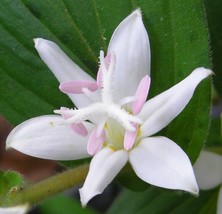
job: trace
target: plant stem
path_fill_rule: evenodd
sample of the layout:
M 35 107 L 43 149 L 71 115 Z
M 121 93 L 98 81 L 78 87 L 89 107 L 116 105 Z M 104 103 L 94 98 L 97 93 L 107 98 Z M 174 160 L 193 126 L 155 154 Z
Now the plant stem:
M 83 182 L 87 174 L 89 169 L 89 165 L 84 165 L 68 170 L 62 173 L 56 175 L 40 182 L 27 187 L 24 189 L 18 192 L 10 198 L 9 204 L 6 205 L 11 206 L 12 206 L 20 204 L 29 203 L 30 205 L 34 205 L 55 194 L 66 190 L 79 184 Z

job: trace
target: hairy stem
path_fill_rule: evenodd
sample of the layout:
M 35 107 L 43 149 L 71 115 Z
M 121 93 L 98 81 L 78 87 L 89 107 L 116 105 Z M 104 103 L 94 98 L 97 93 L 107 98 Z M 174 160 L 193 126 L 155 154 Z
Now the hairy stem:
M 10 200 L 7 205 L 10 206 L 27 203 L 31 205 L 34 205 L 55 194 L 66 190 L 70 188 L 78 185 L 82 183 L 84 180 L 88 172 L 89 166 L 90 165 L 84 165 L 68 170 L 62 173 L 56 175 L 40 182 L 27 187 L 24 189 L 14 194 L 10 199 Z

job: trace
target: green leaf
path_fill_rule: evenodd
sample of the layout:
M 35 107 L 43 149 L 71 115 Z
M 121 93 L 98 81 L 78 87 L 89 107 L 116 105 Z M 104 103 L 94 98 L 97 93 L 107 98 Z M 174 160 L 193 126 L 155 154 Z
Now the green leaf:
M 7 203 L 8 200 L 10 200 L 10 197 L 14 195 L 17 191 L 19 191 L 23 183 L 23 180 L 21 175 L 13 171 L 4 172 L 0 171 L 0 206 Z
M 59 0 L 55 2 L 50 0 L 18 0 L 12 1 L 2 0 L 0 6 L 0 44 L 1 48 L 0 67 L 0 113 L 15 125 L 29 118 L 40 115 L 49 114 L 61 106 L 74 107 L 66 96 L 59 92 L 58 83 L 38 55 L 33 46 L 32 38 L 41 37 L 55 41 L 70 57 L 86 71 L 95 77 L 98 67 L 98 53 L 101 48 L 106 50 L 111 36 L 117 25 L 134 9 L 140 7 L 142 11 L 145 25 L 150 37 L 152 57 L 152 81 L 150 97 L 154 96 L 170 87 L 189 75 L 192 70 L 200 66 L 209 67 L 210 63 L 208 52 L 208 37 L 203 8 L 200 0 L 195 1 L 191 0 L 148 1 L 144 0 L 109 1 L 97 0 L 93 1 L 65 0 Z M 187 152 L 192 161 L 196 159 L 206 136 L 209 119 L 210 93 L 210 80 L 205 80 L 198 88 L 192 101 L 179 117 L 165 129 L 162 133 L 175 141 Z
M 207 16 L 209 28 L 210 36 L 211 48 L 212 54 L 213 70 L 216 74 L 213 79 L 214 84 L 216 89 L 221 97 L 222 95 L 222 86 L 221 88 L 222 82 L 222 71 L 221 73 L 222 67 L 222 60 L 221 62 L 222 54 L 222 24 L 221 26 L 222 14 L 221 12 L 222 8 L 222 1 L 220 0 L 215 0 L 213 1 L 209 0 L 205 0 L 205 5 Z
M 109 210 L 108 214 L 120 213 L 123 214 L 135 214 L 133 213 L 141 214 L 145 214 L 150 213 L 155 214 L 159 213 L 181 214 L 185 214 L 189 211 L 189 214 L 200 214 L 216 213 L 216 209 L 218 193 L 218 188 L 210 191 L 204 191 L 200 192 L 200 197 L 195 197 L 188 194 L 184 194 L 180 192 L 162 190 L 158 188 L 154 187 L 150 187 L 149 189 L 143 192 L 137 193 L 139 192 L 132 192 L 128 190 L 124 190 L 118 197 Z M 128 202 L 133 200 L 133 204 Z
M 156 1 L 152 3 L 148 2 L 149 6 L 145 7 L 145 1 L 140 1 L 142 6 L 146 25 L 150 35 L 152 58 L 152 71 L 151 75 L 152 79 L 151 92 L 151 96 L 156 95 L 167 89 L 177 83 L 188 75 L 191 71 L 197 67 L 204 66 L 209 67 L 210 65 L 207 28 L 205 21 L 203 7 L 200 1 L 191 1 L 193 0 L 183 1 L 171 0 L 169 1 Z M 210 80 L 205 80 L 198 87 L 191 101 L 185 109 L 161 134 L 167 136 L 181 146 L 187 153 L 192 161 L 195 161 L 205 139 L 208 128 L 210 103 Z
M 82 208 L 79 202 L 76 201 L 76 200 L 64 195 L 57 195 L 43 202 L 39 207 L 41 214 L 59 214 L 63 213 L 68 214 L 78 213 L 79 214 L 95 214 L 95 212 L 91 209 L 87 207 L 88 208 Z
M 212 117 L 211 123 L 210 127 L 209 132 L 206 143 L 204 145 L 204 149 L 205 149 L 214 153 L 217 153 L 222 155 L 222 147 L 221 130 L 221 118 Z
M 212 118 L 211 123 L 210 130 L 209 128 L 209 133 L 207 139 L 206 146 L 209 147 L 217 147 L 222 146 L 221 133 L 221 118 Z

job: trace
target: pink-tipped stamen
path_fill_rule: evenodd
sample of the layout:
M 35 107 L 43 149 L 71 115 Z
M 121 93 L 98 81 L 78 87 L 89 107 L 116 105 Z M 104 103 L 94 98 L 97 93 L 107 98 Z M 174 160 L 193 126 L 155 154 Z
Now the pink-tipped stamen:
M 76 123 L 78 124 L 72 124 L 68 125 L 73 131 L 80 135 L 84 137 L 87 136 L 88 132 L 85 126 L 81 123 Z
M 87 147 L 87 152 L 91 155 L 95 155 L 101 148 L 104 142 L 105 138 L 105 133 L 104 128 L 102 131 L 100 136 L 97 136 L 98 132 L 97 128 L 98 127 L 94 128 L 89 137 Z
M 93 81 L 85 81 L 82 80 L 78 81 L 74 81 L 66 82 L 62 82 L 59 87 L 60 90 L 64 93 L 81 94 L 83 93 L 82 89 L 85 88 L 86 88 L 91 91 L 92 91 L 92 92 L 97 90 L 98 88 L 97 83 Z
M 96 134 L 97 137 L 101 136 L 102 132 L 103 132 L 104 128 L 107 118 L 108 117 L 103 117 L 105 118 L 102 118 L 98 124 L 97 129 L 97 136 Z
M 134 128 L 135 126 L 135 131 L 130 131 L 126 130 L 124 138 L 124 147 L 127 151 L 131 149 L 133 147 L 138 131 L 138 124 L 133 124 Z
M 150 84 L 150 78 L 147 74 L 145 77 L 143 77 L 139 84 L 139 85 L 136 92 L 135 97 L 138 99 L 132 103 L 132 110 L 134 115 L 138 114 L 142 108 L 144 104 L 146 101 L 148 95 Z

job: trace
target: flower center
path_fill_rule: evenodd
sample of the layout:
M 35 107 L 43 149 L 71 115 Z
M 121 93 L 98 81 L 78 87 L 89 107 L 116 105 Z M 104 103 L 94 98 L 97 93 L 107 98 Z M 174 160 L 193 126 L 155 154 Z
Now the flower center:
M 99 150 L 106 139 L 108 144 L 114 144 L 109 140 L 116 135 L 114 129 L 120 128 L 121 131 L 118 132 L 118 138 L 123 138 L 125 130 L 126 134 L 124 142 L 124 148 L 128 150 L 133 146 L 137 133 L 139 124 L 142 124 L 143 120 L 135 115 L 141 110 L 141 109 L 146 99 L 149 85 L 149 79 L 147 75 L 141 80 L 135 96 L 129 97 L 131 96 L 125 97 L 117 102 L 114 101 L 112 83 L 116 60 L 114 52 L 104 57 L 104 52 L 100 50 L 100 67 L 97 76 L 97 82 L 89 81 L 74 81 L 61 83 L 60 90 L 65 93 L 84 94 L 92 101 L 92 105 L 78 109 L 72 109 L 62 108 L 59 110 L 55 110 L 54 112 L 62 115 L 65 120 L 65 123 L 73 127 L 74 132 L 77 129 L 79 134 L 86 135 L 85 129 L 81 133 L 81 127 L 84 128 L 82 122 L 88 120 L 97 125 L 89 136 L 88 149 L 89 154 L 94 154 Z M 98 101 L 93 97 L 95 90 L 100 90 L 102 100 Z M 124 108 L 124 104 L 132 103 L 132 114 Z M 121 139 L 115 139 L 119 141 Z

